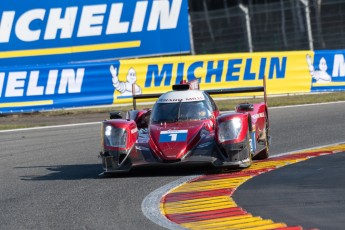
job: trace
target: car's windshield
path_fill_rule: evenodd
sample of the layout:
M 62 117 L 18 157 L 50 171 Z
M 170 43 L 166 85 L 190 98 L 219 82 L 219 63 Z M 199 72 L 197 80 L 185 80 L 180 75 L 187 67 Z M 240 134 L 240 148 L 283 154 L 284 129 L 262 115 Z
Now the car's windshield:
M 187 102 L 165 103 L 156 103 L 152 111 L 151 122 L 155 123 L 159 122 L 174 122 L 178 121 L 197 120 L 209 119 L 212 115 L 210 107 L 205 101 L 194 101 L 192 102 Z

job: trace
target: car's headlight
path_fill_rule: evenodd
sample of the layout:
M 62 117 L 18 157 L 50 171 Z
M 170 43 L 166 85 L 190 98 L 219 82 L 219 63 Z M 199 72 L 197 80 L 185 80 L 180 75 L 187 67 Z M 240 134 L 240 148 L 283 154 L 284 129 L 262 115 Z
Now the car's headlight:
M 104 142 L 106 146 L 116 147 L 125 148 L 127 143 L 127 134 L 126 130 L 119 128 L 114 127 L 110 125 L 105 125 L 103 130 L 104 132 Z
M 233 118 L 233 119 L 225 121 L 220 123 L 218 127 L 218 138 L 219 142 L 222 142 L 237 139 L 242 127 L 242 123 L 240 118 Z

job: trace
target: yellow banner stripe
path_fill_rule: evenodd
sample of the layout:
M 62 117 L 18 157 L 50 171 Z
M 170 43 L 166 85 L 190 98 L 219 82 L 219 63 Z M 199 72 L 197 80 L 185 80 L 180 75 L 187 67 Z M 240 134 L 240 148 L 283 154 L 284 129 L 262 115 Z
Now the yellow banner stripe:
M 26 57 L 35 56 L 52 55 L 61 54 L 76 53 L 87 52 L 107 50 L 120 49 L 140 47 L 142 41 L 138 40 L 134 40 L 136 41 L 119 42 L 115 43 L 110 43 L 91 45 L 76 46 L 56 48 L 35 49 L 31 50 L 8 51 L 4 52 L 0 52 L 0 58 L 5 58 Z
M 312 86 L 315 87 L 325 87 L 330 86 L 328 87 L 337 86 L 345 86 L 344 82 L 331 82 L 327 83 L 313 83 Z
M 32 106 L 47 105 L 51 105 L 53 104 L 53 100 L 40 100 L 42 101 L 37 101 L 21 102 L 5 103 L 0 103 L 0 108 L 4 108 L 19 107 Z

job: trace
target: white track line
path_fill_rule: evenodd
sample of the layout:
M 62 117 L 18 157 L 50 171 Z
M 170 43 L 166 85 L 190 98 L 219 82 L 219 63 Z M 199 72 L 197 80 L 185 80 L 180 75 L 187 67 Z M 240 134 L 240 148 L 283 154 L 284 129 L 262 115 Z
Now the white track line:
M 287 152 L 286 153 L 276 154 L 272 156 L 270 156 L 270 158 L 274 158 L 288 155 L 293 154 L 297 152 L 299 152 L 311 150 L 316 150 L 320 148 L 325 148 L 338 145 L 343 144 L 345 143 L 343 142 L 337 142 L 339 143 L 335 143 L 321 146 L 314 147 L 303 149 Z
M 268 106 L 269 110 L 276 109 L 292 108 L 293 107 L 303 107 L 314 106 L 321 105 L 338 104 L 345 103 L 345 101 L 329 102 L 320 103 L 306 104 L 297 105 L 281 106 L 273 107 L 269 107 L 269 100 L 268 102 Z
M 52 128 L 69 127 L 80 126 L 89 125 L 100 124 L 100 122 L 92 122 L 88 123 L 81 123 L 64 125 L 46 126 L 42 127 L 24 128 L 20 129 L 4 130 L 0 131 L 0 133 L 12 132 L 21 131 L 33 130 L 46 129 Z M 292 105 L 288 106 L 270 107 L 272 108 L 269 107 L 269 110 L 276 109 L 281 109 L 295 107 L 311 106 L 324 105 L 332 104 L 345 103 L 345 101 L 339 101 L 337 102 L 316 103 L 312 104 Z
M 168 229 L 172 229 L 176 230 L 185 229 L 187 229 L 167 219 L 160 211 L 160 202 L 162 197 L 166 194 L 172 189 L 180 185 L 197 177 L 202 176 L 200 175 L 195 175 L 191 176 L 186 176 L 172 182 L 163 186 L 163 187 L 159 188 L 152 192 L 147 196 L 144 199 L 141 205 L 141 208 L 144 215 L 150 220 L 154 223 L 160 226 Z

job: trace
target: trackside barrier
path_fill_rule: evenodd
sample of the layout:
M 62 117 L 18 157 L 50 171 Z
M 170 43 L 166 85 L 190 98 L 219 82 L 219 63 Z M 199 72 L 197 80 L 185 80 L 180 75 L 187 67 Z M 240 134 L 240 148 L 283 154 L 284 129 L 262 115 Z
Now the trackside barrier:
M 215 90 L 225 88 L 255 87 L 262 84 L 263 76 L 266 75 L 267 94 L 307 93 L 329 91 L 345 91 L 345 63 L 344 58 L 345 50 L 335 50 L 331 51 L 307 51 L 251 53 L 185 56 L 178 56 L 159 58 L 148 58 L 101 62 L 58 65 L 22 66 L 18 68 L 7 67 L 0 69 L 0 113 L 27 112 L 85 106 L 132 103 L 132 94 L 138 95 L 145 94 L 159 94 L 171 90 L 172 85 L 177 84 L 182 80 L 198 80 L 202 90 Z
M 25 0 L 25 4 L 20 4 L 15 0 L 0 1 L 0 66 L 45 65 L 43 64 L 78 62 L 84 61 L 165 55 L 190 53 L 190 43 L 188 13 L 188 0 L 151 1 L 133 0 L 129 1 L 125 0 L 90 0 L 86 1 L 72 0 L 47 1 L 37 0 Z

